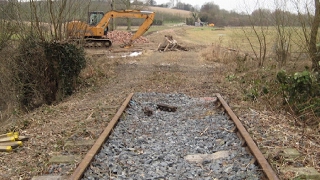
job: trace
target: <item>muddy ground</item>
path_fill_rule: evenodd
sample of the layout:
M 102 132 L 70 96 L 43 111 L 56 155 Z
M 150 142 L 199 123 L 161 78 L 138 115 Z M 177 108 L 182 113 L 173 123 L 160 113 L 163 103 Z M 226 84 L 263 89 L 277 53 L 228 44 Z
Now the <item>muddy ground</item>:
M 62 174 L 68 176 L 75 168 L 78 162 L 59 166 L 51 165 L 48 160 L 55 155 L 64 155 L 68 154 L 84 156 L 89 147 L 85 148 L 65 148 L 65 142 L 69 140 L 85 140 L 96 139 L 106 126 L 129 93 L 140 92 L 184 93 L 191 96 L 198 97 L 211 96 L 215 93 L 220 93 L 230 105 L 245 125 L 259 146 L 269 149 L 293 146 L 295 139 L 301 136 L 296 128 L 287 124 L 294 121 L 284 113 L 280 112 L 274 113 L 262 108 L 256 109 L 257 104 L 244 101 L 241 93 L 232 83 L 224 81 L 225 71 L 229 69 L 224 65 L 211 61 L 207 61 L 202 55 L 207 46 L 202 44 L 194 44 L 191 39 L 183 39 L 184 29 L 157 31 L 147 36 L 150 42 L 145 44 L 136 44 L 134 49 L 143 54 L 135 57 L 123 57 L 126 53 L 115 44 L 110 50 L 87 50 L 87 54 L 90 59 L 87 67 L 82 73 L 83 82 L 77 92 L 62 102 L 51 106 L 43 106 L 36 110 L 20 117 L 13 117 L 1 127 L 0 132 L 4 133 L 10 130 L 15 130 L 31 138 L 23 146 L 10 153 L 0 153 L 0 179 L 29 179 L 36 175 L 53 174 Z M 182 45 L 187 47 L 189 51 L 156 52 L 158 45 L 166 34 L 171 34 Z M 272 153 L 270 161 L 277 172 L 285 179 L 290 175 L 281 173 L 280 167 L 286 164 L 274 161 Z

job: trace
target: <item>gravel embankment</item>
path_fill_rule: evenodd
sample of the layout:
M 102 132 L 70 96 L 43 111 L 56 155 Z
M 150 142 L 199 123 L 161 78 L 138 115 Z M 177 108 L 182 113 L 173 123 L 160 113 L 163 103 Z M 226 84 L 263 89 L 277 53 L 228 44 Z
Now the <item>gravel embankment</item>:
M 170 180 L 179 179 L 245 179 L 261 179 L 262 173 L 257 166 L 249 162 L 254 158 L 244 148 L 240 146 L 241 142 L 237 135 L 231 131 L 235 127 L 233 123 L 225 113 L 214 106 L 214 102 L 198 98 L 189 97 L 183 94 L 138 93 L 133 96 L 129 106 L 112 133 L 85 173 L 83 179 L 89 180 L 98 179 L 162 179 Z M 165 104 L 177 107 L 175 112 L 162 111 L 157 108 L 157 104 Z M 209 156 L 208 154 L 218 155 L 220 153 L 227 155 L 223 157 Z M 207 154 L 205 158 L 201 155 L 202 158 L 194 159 L 198 154 Z M 190 157 L 197 162 L 192 162 L 186 158 Z

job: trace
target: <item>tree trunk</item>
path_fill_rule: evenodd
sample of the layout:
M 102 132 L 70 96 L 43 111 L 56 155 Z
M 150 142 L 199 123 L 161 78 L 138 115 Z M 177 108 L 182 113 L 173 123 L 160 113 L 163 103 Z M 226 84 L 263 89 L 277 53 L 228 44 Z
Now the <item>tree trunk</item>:
M 131 19 L 129 18 L 127 18 L 127 30 L 131 30 Z
M 129 18 L 127 18 L 127 30 L 131 30 L 131 19 Z M 127 0 L 126 3 L 126 8 L 128 11 L 131 7 L 131 5 L 130 0 Z
M 317 55 L 317 45 L 316 47 L 317 39 L 318 30 L 320 23 L 320 4 L 319 0 L 315 0 L 315 14 L 314 19 L 312 23 L 310 38 L 309 45 L 309 54 L 312 60 L 312 69 L 317 72 L 320 72 L 320 55 Z
M 111 31 L 114 31 L 116 28 L 116 22 L 114 18 L 111 18 L 111 22 L 112 20 L 111 25 L 112 23 Z M 111 3 L 111 9 L 112 11 L 116 9 L 114 0 L 112 0 Z

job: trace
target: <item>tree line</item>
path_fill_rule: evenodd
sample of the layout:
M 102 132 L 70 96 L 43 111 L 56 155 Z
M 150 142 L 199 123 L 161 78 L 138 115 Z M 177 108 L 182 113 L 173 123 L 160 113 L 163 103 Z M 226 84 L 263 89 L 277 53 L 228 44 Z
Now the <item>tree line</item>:
M 204 22 L 213 23 L 219 26 L 251 26 L 253 21 L 255 25 L 260 26 L 269 26 L 274 25 L 275 20 L 281 15 L 286 21 L 286 26 L 301 26 L 300 22 L 301 18 L 306 20 L 310 14 L 299 14 L 295 12 L 285 11 L 287 10 L 278 9 L 272 10 L 264 8 L 259 8 L 250 13 L 244 11 L 244 12 L 229 11 L 222 9 L 218 5 L 213 2 L 208 2 L 204 4 L 199 8 L 195 7 L 190 4 L 177 1 L 171 9 L 178 9 L 182 10 L 191 11 L 191 19 L 188 20 L 189 24 L 192 25 L 194 21 L 199 21 Z M 154 0 L 148 0 L 148 5 L 160 7 L 165 7 L 170 9 L 172 2 L 167 3 L 158 5 Z M 253 18 L 250 21 L 248 17 Z

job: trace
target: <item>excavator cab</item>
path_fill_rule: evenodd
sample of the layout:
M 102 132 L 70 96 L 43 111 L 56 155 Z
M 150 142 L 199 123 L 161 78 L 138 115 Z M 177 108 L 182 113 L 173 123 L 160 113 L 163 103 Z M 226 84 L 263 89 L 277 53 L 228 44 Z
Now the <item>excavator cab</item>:
M 104 16 L 105 15 L 104 12 L 100 11 L 91 11 L 93 12 L 89 12 L 88 15 L 89 19 L 88 17 L 88 22 L 89 26 L 92 26 L 93 27 L 97 25 L 101 20 Z M 104 34 L 106 37 L 108 30 L 108 25 L 104 30 Z
M 95 26 L 99 23 L 102 18 L 103 18 L 104 14 L 102 11 L 92 11 L 94 12 L 89 12 L 88 15 L 89 19 L 88 17 L 88 24 L 91 26 Z

